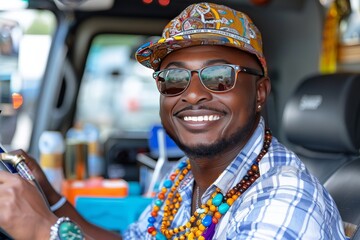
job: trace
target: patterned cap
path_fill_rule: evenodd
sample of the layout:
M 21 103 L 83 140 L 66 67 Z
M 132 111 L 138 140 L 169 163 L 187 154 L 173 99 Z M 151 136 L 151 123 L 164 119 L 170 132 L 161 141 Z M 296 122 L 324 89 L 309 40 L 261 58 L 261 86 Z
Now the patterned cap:
M 267 69 L 265 57 L 263 55 L 261 34 L 250 18 L 246 14 L 232 9 L 226 6 L 209 3 L 197 3 L 189 6 L 175 18 L 167 24 L 163 31 L 162 37 L 156 42 L 149 42 L 141 46 L 135 54 L 137 61 L 147 67 L 156 70 L 159 68 L 161 62 L 169 53 L 182 48 L 200 45 L 219 45 L 237 48 L 250 53 L 256 55 L 260 62 L 265 76 L 267 75 Z

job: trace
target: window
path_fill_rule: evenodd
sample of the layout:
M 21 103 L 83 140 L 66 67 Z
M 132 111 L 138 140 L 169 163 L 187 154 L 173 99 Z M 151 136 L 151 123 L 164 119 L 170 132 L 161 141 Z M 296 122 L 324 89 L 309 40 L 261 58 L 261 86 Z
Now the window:
M 146 36 L 130 35 L 109 35 L 106 34 L 98 36 L 93 40 L 88 57 L 82 81 L 78 99 L 76 119 L 77 124 L 91 123 L 98 127 L 102 138 L 106 139 L 110 133 L 134 133 L 139 132 L 144 133 L 148 132 L 153 125 L 160 122 L 159 115 L 159 94 L 152 76 L 152 70 L 140 65 L 134 58 L 134 53 L 138 46 L 146 41 Z
M 43 10 L 15 10 L 0 12 L 0 107 L 1 112 L 0 117 L 0 141 L 5 147 L 8 150 L 20 148 L 27 150 L 29 145 L 36 105 L 40 87 L 45 69 L 53 32 L 54 32 L 56 25 L 55 17 L 52 12 Z

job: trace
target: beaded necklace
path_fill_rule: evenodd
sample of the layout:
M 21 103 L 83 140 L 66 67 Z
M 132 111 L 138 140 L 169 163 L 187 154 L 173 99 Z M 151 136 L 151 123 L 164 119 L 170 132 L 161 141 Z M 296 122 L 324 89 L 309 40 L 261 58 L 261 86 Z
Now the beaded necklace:
M 272 136 L 270 130 L 266 128 L 265 133 L 264 141 L 262 149 L 251 167 L 241 181 L 228 191 L 224 196 L 218 187 L 206 203 L 201 205 L 184 225 L 170 229 L 171 224 L 181 204 L 182 199 L 177 189 L 184 178 L 191 168 L 189 159 L 181 162 L 177 168 L 164 183 L 164 185 L 158 194 L 151 212 L 151 215 L 148 219 L 149 224 L 147 229 L 148 233 L 156 238 L 156 240 L 164 240 L 168 239 L 181 240 L 186 239 L 211 240 L 215 233 L 215 228 L 221 217 L 225 215 L 236 199 L 244 193 L 260 175 L 258 164 L 267 152 L 271 142 Z M 163 216 L 159 231 L 154 226 L 158 213 L 163 205 Z

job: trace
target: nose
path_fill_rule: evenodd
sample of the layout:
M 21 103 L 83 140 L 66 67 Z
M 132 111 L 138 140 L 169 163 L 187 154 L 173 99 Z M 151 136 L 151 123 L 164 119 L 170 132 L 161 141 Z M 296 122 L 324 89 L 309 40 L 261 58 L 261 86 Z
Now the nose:
M 197 104 L 204 101 L 210 100 L 212 97 L 211 92 L 204 87 L 199 77 L 198 72 L 194 71 L 191 74 L 191 79 L 189 85 L 185 91 L 181 94 L 182 101 L 187 102 L 193 105 Z

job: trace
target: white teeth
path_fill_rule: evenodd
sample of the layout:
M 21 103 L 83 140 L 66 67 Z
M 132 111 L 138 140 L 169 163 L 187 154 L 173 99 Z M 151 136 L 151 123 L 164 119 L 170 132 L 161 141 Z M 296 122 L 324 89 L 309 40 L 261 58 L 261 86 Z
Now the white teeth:
M 186 116 L 184 117 L 184 121 L 192 121 L 196 122 L 211 121 L 215 121 L 220 119 L 220 116 L 216 115 L 206 115 L 204 116 Z

